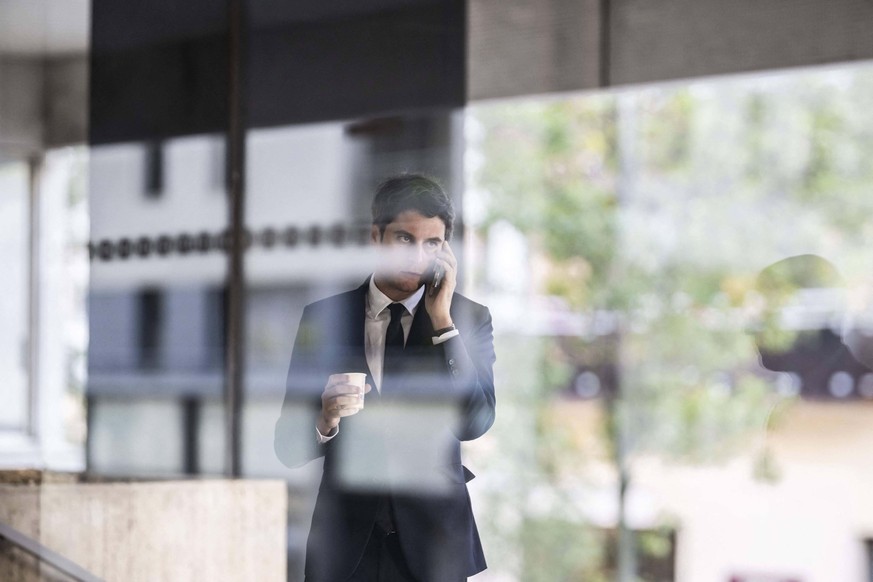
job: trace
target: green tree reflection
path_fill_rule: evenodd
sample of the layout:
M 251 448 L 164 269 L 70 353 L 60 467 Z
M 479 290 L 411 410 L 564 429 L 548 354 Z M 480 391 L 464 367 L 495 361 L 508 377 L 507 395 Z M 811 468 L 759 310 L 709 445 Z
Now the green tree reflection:
M 501 567 L 525 580 L 660 580 L 657 573 L 644 570 L 645 555 L 662 551 L 665 535 L 647 535 L 647 543 L 634 539 L 625 522 L 624 493 L 632 482 L 634 460 L 646 455 L 695 464 L 720 462 L 750 447 L 751 439 L 773 421 L 774 404 L 782 400 L 762 372 L 747 327 L 773 323 L 757 317 L 754 290 L 758 270 L 802 247 L 841 256 L 844 264 L 863 266 L 873 239 L 873 198 L 867 191 L 873 180 L 873 109 L 865 105 L 873 86 L 873 69 L 860 67 L 847 70 L 807 72 L 605 94 L 483 105 L 473 109 L 474 188 L 484 209 L 474 230 L 483 242 L 494 225 L 509 224 L 524 237 L 536 269 L 528 293 L 556 299 L 565 315 L 582 315 L 581 333 L 507 334 L 498 337 L 501 404 L 495 437 L 500 449 L 478 461 L 507 479 L 488 498 L 488 524 Z M 575 436 L 574 420 L 556 414 L 580 370 L 614 370 L 613 382 L 600 395 L 603 443 L 615 469 L 619 501 L 618 552 L 613 560 L 579 508 L 586 502 L 580 492 L 599 479 Z M 760 478 L 777 477 L 772 458 L 759 462 Z

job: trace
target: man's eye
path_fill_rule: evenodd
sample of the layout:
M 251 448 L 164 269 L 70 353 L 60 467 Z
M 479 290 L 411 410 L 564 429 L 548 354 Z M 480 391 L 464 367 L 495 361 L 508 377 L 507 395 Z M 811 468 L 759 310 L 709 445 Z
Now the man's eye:
M 407 235 L 398 235 L 397 239 L 401 242 L 402 242 L 406 243 L 411 242 L 411 238 Z

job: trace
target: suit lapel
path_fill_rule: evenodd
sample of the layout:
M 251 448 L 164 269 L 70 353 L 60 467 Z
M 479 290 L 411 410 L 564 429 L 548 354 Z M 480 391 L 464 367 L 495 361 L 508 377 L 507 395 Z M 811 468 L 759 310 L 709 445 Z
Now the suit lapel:
M 373 376 L 367 363 L 365 348 L 365 321 L 366 301 L 369 278 L 364 284 L 350 293 L 348 302 L 344 309 L 347 325 L 343 333 L 348 350 L 347 355 L 354 370 L 366 371 L 371 385 Z
M 367 296 L 369 289 L 369 279 L 362 285 L 349 295 L 349 303 L 346 307 L 348 326 L 345 336 L 348 340 L 349 354 L 354 360 L 355 369 L 366 370 L 371 382 L 373 377 L 366 360 L 365 343 L 365 316 Z M 432 324 L 424 303 L 426 299 L 422 296 L 415 313 L 406 343 L 405 354 L 405 367 L 409 373 L 426 365 L 426 359 L 421 359 L 427 354 L 427 358 L 431 357 L 432 351 L 425 348 L 432 346 L 432 339 L 434 331 Z

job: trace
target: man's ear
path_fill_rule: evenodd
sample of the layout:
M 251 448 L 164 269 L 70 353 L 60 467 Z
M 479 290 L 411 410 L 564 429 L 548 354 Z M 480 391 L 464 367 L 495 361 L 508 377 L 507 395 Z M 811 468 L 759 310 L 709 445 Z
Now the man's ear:
M 371 242 L 377 244 L 381 242 L 382 234 L 379 227 L 374 224 L 371 228 Z

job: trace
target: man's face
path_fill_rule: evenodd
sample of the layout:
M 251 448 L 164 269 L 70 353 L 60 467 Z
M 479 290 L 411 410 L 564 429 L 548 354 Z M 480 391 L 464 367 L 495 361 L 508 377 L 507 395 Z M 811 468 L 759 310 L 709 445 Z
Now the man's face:
M 380 233 L 379 228 L 374 225 L 371 234 L 372 242 L 379 247 L 380 254 L 376 282 L 383 292 L 394 300 L 411 295 L 423 284 L 423 278 L 431 268 L 434 258 L 445 240 L 446 227 L 441 218 L 435 217 L 428 218 L 415 211 L 410 210 L 401 213 L 385 227 L 384 233 Z

